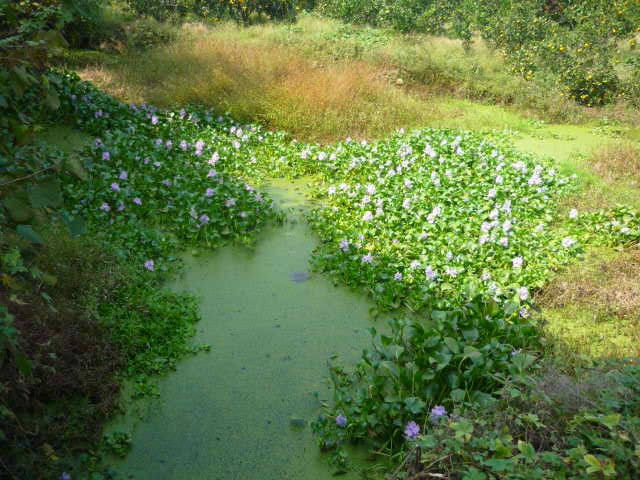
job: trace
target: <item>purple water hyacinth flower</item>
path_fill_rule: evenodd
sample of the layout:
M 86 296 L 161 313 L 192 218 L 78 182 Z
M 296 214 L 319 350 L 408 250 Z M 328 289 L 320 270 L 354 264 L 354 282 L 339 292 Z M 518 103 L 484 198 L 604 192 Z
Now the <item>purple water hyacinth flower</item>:
M 373 258 L 371 253 L 367 253 L 367 254 L 362 256 L 362 259 L 361 259 L 363 263 L 372 263 Z
M 402 206 L 406 209 L 410 208 L 410 200 L 411 199 L 407 198 L 405 199 L 404 200 Z
M 163 144 L 163 140 L 161 138 L 157 138 L 155 141 L 156 146 L 161 146 Z
M 362 220 L 367 221 L 371 220 L 373 217 L 373 215 L 371 211 L 366 211 L 363 216 L 362 219 Z
M 403 277 L 402 278 L 402 273 L 398 272 L 397 271 L 394 275 L 394 280 L 399 281 L 401 281 Z
M 445 407 L 440 405 L 436 405 L 431 411 L 432 418 L 439 418 L 446 415 L 447 413 Z
M 347 422 L 347 418 L 342 414 L 339 414 L 336 418 L 335 420 L 336 424 L 337 425 L 342 428 L 346 426 Z
M 121 171 L 119 177 L 119 179 L 123 180 L 127 180 L 128 178 L 128 172 L 126 171 Z
M 512 260 L 513 267 L 517 268 L 522 266 L 523 262 L 523 258 L 520 256 L 516 256 L 518 257 L 514 257 Z
M 155 266 L 154 261 L 155 260 L 150 259 L 146 261 L 145 260 L 144 267 L 149 271 L 153 271 Z
M 217 151 L 213 153 L 209 161 L 207 162 L 211 165 L 213 165 L 218 162 L 219 158 L 219 155 Z
M 415 260 L 413 260 L 410 264 L 410 268 L 415 270 L 416 269 L 420 267 L 420 265 L 419 261 Z
M 227 207 L 231 207 L 235 205 L 236 203 L 236 198 L 228 198 L 225 202 L 225 206 Z
M 161 183 L 166 186 L 171 186 L 171 180 L 167 179 L 166 179 L 161 182 Z
M 133 197 L 133 202 L 138 205 L 141 205 L 142 203 L 141 199 L 139 197 L 135 197 L 134 199 Z
M 566 248 L 568 248 L 575 244 L 575 240 L 574 240 L 569 237 L 564 237 L 561 242 L 563 247 Z
M 214 190 L 211 188 L 207 188 L 205 192 L 205 196 L 210 197 L 214 195 Z
M 210 219 L 206 214 L 204 214 L 200 216 L 199 219 L 202 224 L 205 225 L 209 223 Z
M 154 161 L 153 164 L 154 166 L 159 167 L 161 166 L 161 162 L 157 161 Z
M 263 197 L 262 196 L 258 191 L 255 195 L 255 200 L 259 202 L 262 202 L 263 201 Z
M 105 202 L 100 206 L 100 210 L 104 211 L 105 212 L 109 212 L 110 210 L 110 206 Z
M 507 237 L 501 237 L 498 242 L 499 242 L 500 245 L 504 247 L 507 247 L 509 242 Z
M 111 185 L 111 189 L 115 191 L 119 191 L 120 189 L 119 184 L 115 182 L 114 181 Z
M 578 210 L 574 208 L 569 213 L 569 218 L 573 219 L 578 218 Z
M 430 280 L 434 280 L 436 277 L 436 275 L 434 271 L 430 265 L 427 265 L 425 268 L 425 274 L 426 278 Z
M 205 145 L 204 141 L 200 140 L 198 140 L 195 144 L 195 149 L 202 151 Z
M 71 475 L 66 472 L 64 472 L 60 475 L 59 480 L 71 480 Z
M 96 118 L 97 118 L 101 117 L 103 113 L 101 109 L 99 109 L 94 113 L 96 114 L 94 114 Z
M 214 169 L 210 169 L 207 174 L 207 177 L 213 177 L 217 175 L 217 171 Z
M 339 248 L 344 252 L 346 252 L 348 250 L 349 246 L 349 241 L 345 240 L 341 240 L 339 243 Z
M 181 150 L 186 151 L 188 147 L 188 145 L 186 141 L 184 140 L 182 140 L 179 145 L 180 149 L 183 149 Z
M 167 140 L 165 144 L 166 148 L 170 150 L 171 148 L 172 150 L 173 142 L 171 140 Z
M 253 191 L 254 189 L 254 187 L 253 187 L 247 183 L 245 183 L 244 186 L 245 190 L 248 191 Z
M 518 293 L 520 300 L 527 300 L 529 297 L 529 292 L 527 287 L 523 286 L 518 289 Z
M 328 194 L 331 195 L 335 194 L 336 192 L 336 187 L 332 185 L 328 189 Z
M 180 118 L 183 119 L 186 115 L 186 111 L 184 109 L 180 109 L 179 114 Z
M 158 122 L 159 121 L 158 116 L 154 115 L 151 117 L 151 121 L 152 125 L 156 125 Z
M 102 153 L 102 160 L 105 161 L 111 160 L 110 159 L 110 152 L 106 151 Z
M 415 422 L 413 421 L 409 421 L 406 425 L 404 429 L 405 436 L 409 439 L 413 439 L 414 438 L 420 433 L 420 429 L 419 425 Z

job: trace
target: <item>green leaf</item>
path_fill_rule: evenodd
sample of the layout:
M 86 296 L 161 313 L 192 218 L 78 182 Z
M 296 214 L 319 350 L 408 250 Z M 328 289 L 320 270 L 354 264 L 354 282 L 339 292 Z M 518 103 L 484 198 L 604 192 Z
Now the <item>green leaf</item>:
M 519 306 L 518 303 L 511 301 L 506 301 L 504 305 L 504 312 L 506 316 L 510 315 L 516 311 L 517 311 Z
M 462 334 L 466 341 L 476 341 L 479 337 L 479 332 L 476 328 L 472 328 L 470 329 L 462 330 Z
M 456 438 L 468 440 L 470 439 L 474 429 L 473 424 L 468 420 L 463 418 L 456 422 L 453 423 L 449 426 L 454 430 Z
M 464 399 L 466 395 L 465 391 L 461 389 L 453 389 L 450 394 L 451 399 L 456 402 L 462 402 Z
M 423 412 L 426 405 L 424 401 L 416 397 L 407 397 L 404 401 L 407 408 L 412 414 L 417 415 Z
M 29 191 L 29 199 L 33 207 L 45 207 L 58 208 L 62 206 L 63 202 L 62 194 L 61 194 L 59 182 L 53 178 L 48 178 L 33 186 Z
M 86 232 L 86 225 L 84 220 L 81 216 L 71 218 L 64 215 L 63 220 L 67 227 L 72 237 L 76 237 Z
M 60 106 L 60 100 L 58 94 L 53 90 L 49 90 L 46 95 L 44 100 L 44 104 L 51 110 L 53 111 L 57 110 Z
M 598 472 L 602 470 L 602 467 L 600 463 L 596 457 L 590 454 L 585 454 L 587 455 L 584 455 L 583 459 L 589 466 L 587 469 L 587 473 L 594 473 Z
M 23 223 L 29 221 L 33 216 L 34 212 L 28 203 L 23 191 L 19 191 L 8 197 L 3 200 L 3 204 L 12 220 L 18 223 Z
M 44 243 L 41 237 L 38 233 L 33 230 L 32 226 L 28 225 L 18 225 L 16 228 L 16 232 L 20 235 L 33 243 L 41 244 Z
M 16 367 L 21 374 L 26 376 L 30 374 L 32 370 L 32 364 L 26 355 L 20 352 L 14 352 L 13 356 L 16 366 Z
M 613 414 L 605 415 L 600 417 L 600 423 L 601 423 L 606 426 L 610 429 L 614 429 L 620 423 L 621 419 L 621 414 L 617 413 L 611 413 Z
M 460 349 L 459 348 L 458 342 L 454 339 L 450 337 L 444 337 L 444 342 L 451 352 L 455 354 L 459 353 Z
M 537 456 L 534 447 L 530 443 L 519 440 L 517 445 L 518 449 L 521 452 L 522 458 L 530 462 L 534 462 Z

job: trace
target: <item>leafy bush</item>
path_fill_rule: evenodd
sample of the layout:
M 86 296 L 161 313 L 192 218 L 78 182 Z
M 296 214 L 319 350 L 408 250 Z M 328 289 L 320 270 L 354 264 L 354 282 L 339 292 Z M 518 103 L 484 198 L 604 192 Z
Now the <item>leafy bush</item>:
M 255 20 L 263 17 L 272 20 L 294 20 L 296 13 L 296 6 L 294 0 L 277 0 L 273 1 L 261 0 L 163 0 L 126 0 L 129 6 L 137 15 L 149 15 L 160 21 L 183 18 L 190 15 L 197 17 L 209 18 L 213 17 L 222 18 L 231 18 L 246 25 Z
M 573 403 L 545 390 L 544 378 L 531 378 L 509 383 L 500 392 L 499 397 L 484 405 L 459 404 L 450 413 L 436 418 L 432 417 L 421 424 L 420 433 L 409 441 L 411 452 L 405 467 L 405 478 L 409 480 L 421 478 L 421 474 L 431 473 L 469 480 L 510 479 L 582 479 L 601 478 L 634 479 L 640 468 L 640 453 L 637 442 L 640 438 L 639 367 L 633 364 L 619 366 L 609 371 L 589 373 L 587 378 L 600 373 L 599 383 L 614 383 L 616 388 L 601 388 L 596 392 Z
M 490 398 L 490 393 L 499 388 L 506 379 L 520 375 L 531 367 L 536 357 L 522 351 L 521 347 L 535 347 L 537 336 L 534 325 L 518 313 L 518 305 L 510 303 L 501 309 L 495 301 L 475 297 L 461 307 L 452 311 L 430 311 L 425 320 L 395 320 L 390 323 L 390 335 L 381 334 L 374 338 L 372 350 L 365 350 L 360 360 L 351 373 L 338 366 L 332 367 L 331 372 L 334 393 L 331 409 L 314 423 L 314 430 L 323 449 L 337 448 L 347 440 L 365 441 L 376 449 L 402 444 L 404 427 L 408 422 L 424 418 L 432 408 L 439 404 L 450 408 L 453 402 L 487 402 Z M 340 416 L 345 421 L 344 426 L 335 420 Z

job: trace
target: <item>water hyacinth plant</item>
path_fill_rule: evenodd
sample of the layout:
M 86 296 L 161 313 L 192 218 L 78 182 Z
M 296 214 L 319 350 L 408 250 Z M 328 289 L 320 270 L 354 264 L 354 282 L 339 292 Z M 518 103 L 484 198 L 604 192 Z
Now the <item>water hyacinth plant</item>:
M 138 252 L 145 258 L 141 267 L 151 270 L 158 266 L 158 256 L 165 256 L 172 251 L 172 239 L 212 246 L 218 245 L 227 239 L 251 242 L 262 225 L 275 215 L 272 203 L 267 195 L 242 179 L 239 175 L 251 176 L 252 155 L 265 138 L 254 128 L 244 130 L 227 118 L 200 111 L 188 113 L 183 109 L 178 112 L 166 112 L 147 105 L 124 105 L 73 76 L 67 74 L 62 88 L 66 115 L 82 129 L 96 137 L 95 142 L 81 153 L 89 175 L 88 181 L 75 182 L 66 189 L 67 204 L 72 205 L 70 214 L 87 219 L 89 224 L 109 225 L 114 237 L 129 240 L 127 254 Z
M 479 134 L 440 130 L 416 130 L 408 133 L 400 132 L 388 139 L 371 144 L 346 141 L 331 150 L 322 165 L 323 191 L 317 192 L 323 203 L 310 214 L 310 221 L 324 242 L 314 253 L 313 262 L 318 269 L 337 276 L 348 285 L 367 288 L 381 309 L 389 310 L 404 305 L 415 311 L 428 306 L 433 298 L 439 298 L 440 308 L 459 304 L 460 292 L 469 286 L 501 301 L 520 296 L 523 288 L 540 287 L 553 268 L 565 263 L 581 250 L 578 242 L 562 242 L 569 233 L 554 225 L 556 198 L 570 188 L 570 178 L 559 174 L 549 162 L 523 154 L 484 139 Z

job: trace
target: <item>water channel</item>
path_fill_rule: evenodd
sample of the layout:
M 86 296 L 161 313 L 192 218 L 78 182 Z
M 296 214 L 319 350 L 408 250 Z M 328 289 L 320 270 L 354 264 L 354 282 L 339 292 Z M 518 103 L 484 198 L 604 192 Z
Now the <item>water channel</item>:
M 186 271 L 170 288 L 194 294 L 201 299 L 201 319 L 194 342 L 211 344 L 211 352 L 199 354 L 180 363 L 176 371 L 160 382 L 160 401 L 141 419 L 131 415 L 116 421 L 109 430 L 132 429 L 132 450 L 124 460 L 114 461 L 112 467 L 127 478 L 162 480 L 308 479 L 318 480 L 334 478 L 325 458 L 321 455 L 307 423 L 319 414 L 319 399 L 328 398 L 326 361 L 334 354 L 351 364 L 370 341 L 368 330 L 374 322 L 369 315 L 371 304 L 364 296 L 334 285 L 328 277 L 308 273 L 308 258 L 317 241 L 302 217 L 305 204 L 302 183 L 276 181 L 267 188 L 281 208 L 294 208 L 285 226 L 272 226 L 261 234 L 255 252 L 242 247 L 226 246 L 212 253 L 185 256 Z M 355 470 L 344 478 L 359 478 Z

